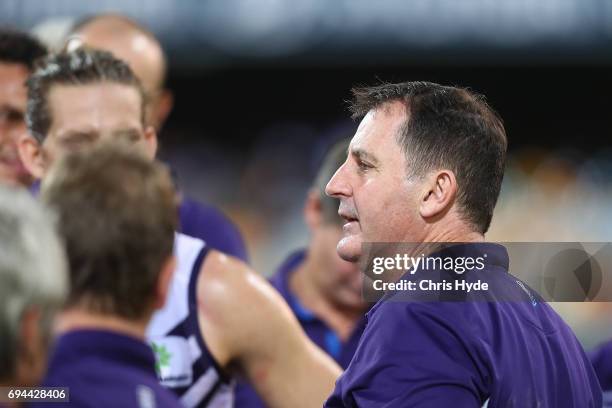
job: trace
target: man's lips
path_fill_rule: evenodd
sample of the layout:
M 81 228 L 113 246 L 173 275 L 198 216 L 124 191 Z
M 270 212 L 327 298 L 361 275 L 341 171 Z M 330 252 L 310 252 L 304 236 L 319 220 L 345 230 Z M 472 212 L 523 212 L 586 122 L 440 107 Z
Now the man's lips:
M 17 167 L 21 168 L 22 166 L 21 160 L 17 154 L 11 154 L 7 152 L 0 152 L 0 164 L 11 167 Z
M 346 221 L 344 225 L 343 226 L 343 230 L 345 233 L 349 233 L 355 229 L 358 228 L 358 224 L 359 222 L 358 218 L 349 213 L 348 213 L 340 211 L 339 212 L 340 217 L 344 219 Z

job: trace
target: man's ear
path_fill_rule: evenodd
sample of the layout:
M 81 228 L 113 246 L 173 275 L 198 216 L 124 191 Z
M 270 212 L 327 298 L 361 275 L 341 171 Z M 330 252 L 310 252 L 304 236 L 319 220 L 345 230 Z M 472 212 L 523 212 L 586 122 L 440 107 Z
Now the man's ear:
M 46 347 L 41 327 L 42 311 L 37 307 L 29 307 L 24 311 L 20 322 L 19 331 L 20 344 L 19 344 L 17 364 L 17 378 L 20 384 L 27 386 L 34 386 L 38 384 L 44 374 L 46 357 Z
M 157 101 L 153 119 L 155 128 L 159 132 L 166 120 L 172 110 L 174 103 L 174 97 L 172 91 L 166 88 L 164 88 L 161 92 Z
M 447 212 L 453 205 L 457 192 L 457 183 L 456 178 L 453 172 L 449 170 L 439 170 L 430 174 L 426 179 L 425 187 L 420 204 L 419 209 L 420 215 L 425 219 L 440 216 Z
M 42 179 L 46 171 L 47 163 L 46 164 L 47 159 L 45 156 L 42 146 L 35 138 L 28 134 L 22 136 L 18 142 L 18 150 L 20 158 L 25 167 L 35 179 Z
M 158 278 L 157 287 L 155 298 L 154 305 L 155 310 L 163 308 L 165 304 L 172 279 L 176 266 L 176 258 L 172 255 L 166 259 L 163 265 Z
M 322 206 L 320 194 L 318 190 L 313 188 L 309 190 L 305 203 L 304 208 L 304 220 L 310 231 L 312 231 L 320 225 L 322 221 Z
M 145 149 L 147 157 L 154 159 L 156 155 L 158 147 L 158 141 L 156 132 L 153 126 L 148 125 L 144 131 L 144 135 Z

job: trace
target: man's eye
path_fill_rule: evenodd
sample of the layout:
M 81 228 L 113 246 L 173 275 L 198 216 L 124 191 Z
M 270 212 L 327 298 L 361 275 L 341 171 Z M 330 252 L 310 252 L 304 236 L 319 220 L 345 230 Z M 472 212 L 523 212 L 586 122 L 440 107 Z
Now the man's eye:
M 361 161 L 357 161 L 359 162 L 357 163 L 360 170 L 364 171 L 368 170 L 372 168 L 372 166 L 368 164 Z
M 62 144 L 64 148 L 71 150 L 78 150 L 82 148 L 87 145 L 87 140 L 85 140 L 81 138 L 74 138 L 70 139 L 66 139 L 62 141 Z
M 90 145 L 94 142 L 94 138 L 88 134 L 75 134 L 68 137 L 66 137 L 60 140 L 61 145 L 65 148 L 72 151 L 78 150 Z
M 0 111 L 0 121 L 13 124 L 18 123 L 20 123 L 24 121 L 24 114 L 21 112 L 16 110 L 10 109 L 3 109 L 1 110 Z
M 119 134 L 119 138 L 126 142 L 131 143 L 135 143 L 139 141 L 141 137 L 140 133 L 134 132 L 127 132 Z

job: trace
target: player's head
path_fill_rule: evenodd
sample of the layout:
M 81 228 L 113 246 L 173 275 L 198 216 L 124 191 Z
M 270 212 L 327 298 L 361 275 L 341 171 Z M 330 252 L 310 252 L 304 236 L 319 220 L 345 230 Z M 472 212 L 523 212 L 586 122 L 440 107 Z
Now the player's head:
M 64 250 L 52 224 L 53 217 L 36 202 L 27 191 L 0 186 L 0 384 L 7 385 L 35 386 L 44 373 L 47 347 L 51 337 L 51 327 L 53 311 L 57 310 L 63 301 L 67 290 L 67 274 Z
M 21 139 L 19 145 L 19 153 L 28 170 L 37 178 L 42 178 L 53 161 L 64 154 L 105 140 L 122 139 L 145 151 L 151 159 L 155 156 L 157 141 L 154 129 L 144 123 L 144 98 L 140 83 L 127 65 L 107 52 L 91 50 L 79 49 L 73 52 L 51 55 L 38 67 L 28 80 L 27 124 L 30 136 Z
M 122 142 L 108 142 L 64 156 L 50 171 L 42 186 L 42 198 L 58 215 L 58 229 L 65 242 L 69 265 L 70 291 L 67 302 L 67 307 L 95 315 L 115 317 L 145 324 L 154 310 L 163 306 L 174 265 L 173 250 L 174 234 L 178 218 L 174 188 L 168 170 L 161 164 L 151 160 Z
M 325 156 L 314 183 L 308 194 L 305 205 L 305 219 L 310 231 L 310 240 L 308 248 L 308 256 L 317 266 L 311 270 L 311 278 L 316 287 L 323 292 L 325 296 L 341 308 L 361 309 L 365 307 L 361 294 L 361 276 L 357 265 L 343 260 L 339 256 L 336 250 L 336 246 L 342 234 L 342 219 L 338 214 L 339 199 L 325 195 L 325 187 L 328 181 L 345 160 L 347 155 L 347 150 L 350 140 L 344 139 L 333 146 Z
M 327 193 L 341 200 L 339 212 L 346 220 L 343 237 L 338 244 L 338 251 L 344 259 L 356 261 L 360 256 L 362 242 L 393 242 L 456 241 L 470 234 L 481 237 L 488 229 L 499 193 L 503 176 L 507 144 L 504 127 L 499 117 L 485 102 L 484 98 L 465 89 L 424 82 L 408 82 L 355 89 L 352 109 L 355 116 L 364 118 L 351 142 L 347 160 L 336 173 L 327 186 Z
M 116 14 L 101 14 L 88 17 L 78 22 L 71 31 L 67 41 L 67 48 L 71 49 L 83 45 L 89 47 L 108 51 L 128 64 L 142 83 L 147 100 L 146 113 L 146 121 L 159 130 L 172 108 L 173 100 L 171 92 L 165 88 L 165 79 L 167 71 L 167 61 L 160 43 L 151 32 L 141 25 L 124 16 Z
M 25 83 L 34 66 L 35 61 L 43 57 L 46 53 L 45 47 L 34 38 L 25 33 L 4 28 L 0 28 L 0 183 L 27 186 L 32 182 L 32 177 L 22 164 L 18 154 L 17 147 L 18 140 L 27 132 L 25 117 L 27 98 Z

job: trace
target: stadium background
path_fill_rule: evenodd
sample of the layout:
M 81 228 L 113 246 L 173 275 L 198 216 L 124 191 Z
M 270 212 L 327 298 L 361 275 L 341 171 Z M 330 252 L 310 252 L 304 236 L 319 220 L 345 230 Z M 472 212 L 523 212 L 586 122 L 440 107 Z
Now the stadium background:
M 371 84 L 381 81 L 425 80 L 467 86 L 486 95 L 489 102 L 504 118 L 510 142 L 510 158 L 501 196 L 488 239 L 502 241 L 612 241 L 612 165 L 610 97 L 612 89 L 612 3 L 606 0 L 543 0 L 539 1 L 497 0 L 418 0 L 410 1 L 248 0 L 170 1 L 102 0 L 83 2 L 64 0 L 3 0 L 0 4 L 0 23 L 45 34 L 47 40 L 59 35 L 77 18 L 99 12 L 121 12 L 148 26 L 164 45 L 169 59 L 168 85 L 174 92 L 176 105 L 161 135 L 161 156 L 177 172 L 182 189 L 196 198 L 219 205 L 242 229 L 255 269 L 269 276 L 289 251 L 307 243 L 307 234 L 301 215 L 303 199 L 325 148 L 342 136 L 351 135 L 357 125 L 348 118 L 345 101 L 350 97 L 349 89 L 356 84 Z M 556 304 L 587 349 L 612 334 L 612 308 L 605 304 Z

